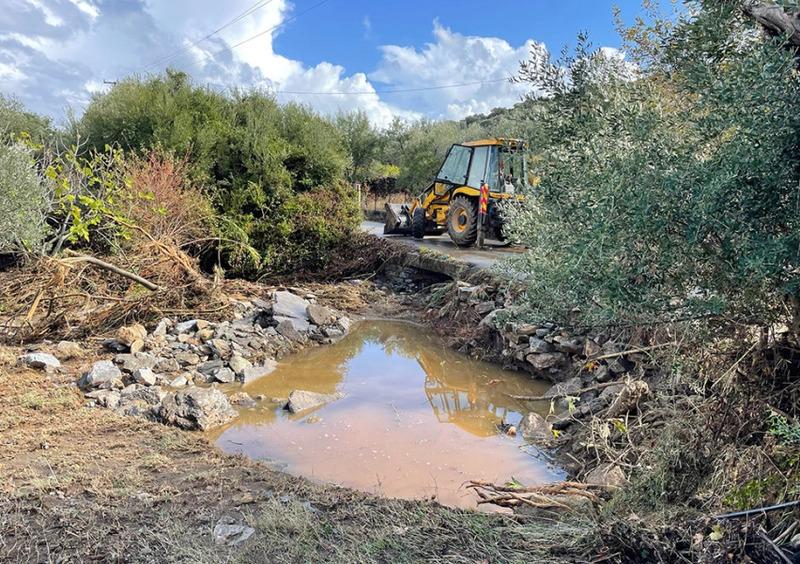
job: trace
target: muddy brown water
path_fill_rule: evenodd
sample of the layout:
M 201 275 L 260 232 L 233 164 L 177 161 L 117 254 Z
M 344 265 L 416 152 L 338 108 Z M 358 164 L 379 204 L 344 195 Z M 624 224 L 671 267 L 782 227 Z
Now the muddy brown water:
M 345 396 L 313 411 L 293 415 L 267 400 L 254 409 L 241 409 L 238 420 L 213 434 L 219 447 L 230 453 L 242 453 L 253 458 L 266 460 L 289 473 L 391 497 L 411 499 L 432 498 L 451 506 L 476 507 L 476 496 L 462 485 L 471 478 L 502 483 L 512 478 L 529 485 L 563 478 L 563 473 L 549 464 L 541 453 L 518 437 L 507 436 L 497 428 L 500 421 L 517 424 L 528 407 L 509 395 L 540 395 L 549 384 L 532 380 L 529 376 L 471 359 L 447 348 L 429 329 L 408 323 L 381 321 L 364 321 L 357 324 L 348 336 L 335 345 L 308 349 L 283 360 L 273 373 L 244 388 L 251 396 L 262 394 L 268 398 L 286 398 L 294 388 L 329 394 L 339 391 Z

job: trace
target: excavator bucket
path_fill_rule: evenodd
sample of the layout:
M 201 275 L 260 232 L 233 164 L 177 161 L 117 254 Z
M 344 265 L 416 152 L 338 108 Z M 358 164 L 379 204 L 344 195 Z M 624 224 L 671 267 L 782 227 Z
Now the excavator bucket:
M 411 215 L 407 204 L 392 204 L 388 203 L 385 205 L 386 219 L 384 230 L 384 234 L 411 234 Z

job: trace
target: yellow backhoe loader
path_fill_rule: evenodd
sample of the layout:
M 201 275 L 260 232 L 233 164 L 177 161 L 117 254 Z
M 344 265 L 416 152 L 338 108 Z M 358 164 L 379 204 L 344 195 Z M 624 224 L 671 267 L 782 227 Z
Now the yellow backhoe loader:
M 482 236 L 503 241 L 503 218 L 498 202 L 509 199 L 521 200 L 523 189 L 527 186 L 526 161 L 526 142 L 515 139 L 493 138 L 452 145 L 432 184 L 410 204 L 386 204 L 386 223 L 384 227 L 384 234 L 409 234 L 421 240 L 425 235 L 441 234 L 446 230 L 455 244 L 461 246 L 471 246 Z

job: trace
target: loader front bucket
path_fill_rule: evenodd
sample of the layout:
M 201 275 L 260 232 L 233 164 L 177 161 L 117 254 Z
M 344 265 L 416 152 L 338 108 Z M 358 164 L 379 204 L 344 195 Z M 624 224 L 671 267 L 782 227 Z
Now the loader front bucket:
M 386 220 L 384 228 L 384 234 L 411 234 L 411 218 L 408 206 L 407 204 L 390 204 L 385 204 Z

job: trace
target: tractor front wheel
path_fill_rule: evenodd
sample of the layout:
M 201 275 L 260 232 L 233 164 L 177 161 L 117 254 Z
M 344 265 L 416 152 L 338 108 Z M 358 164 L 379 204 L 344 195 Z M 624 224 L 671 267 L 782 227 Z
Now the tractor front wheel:
M 426 222 L 425 211 L 420 205 L 413 210 L 411 225 L 411 232 L 413 237 L 417 239 L 423 239 L 425 234 L 425 224 Z
M 477 200 L 462 196 L 456 196 L 451 200 L 447 217 L 447 227 L 449 236 L 456 245 L 461 246 L 469 246 L 474 244 L 477 238 L 478 217 Z

